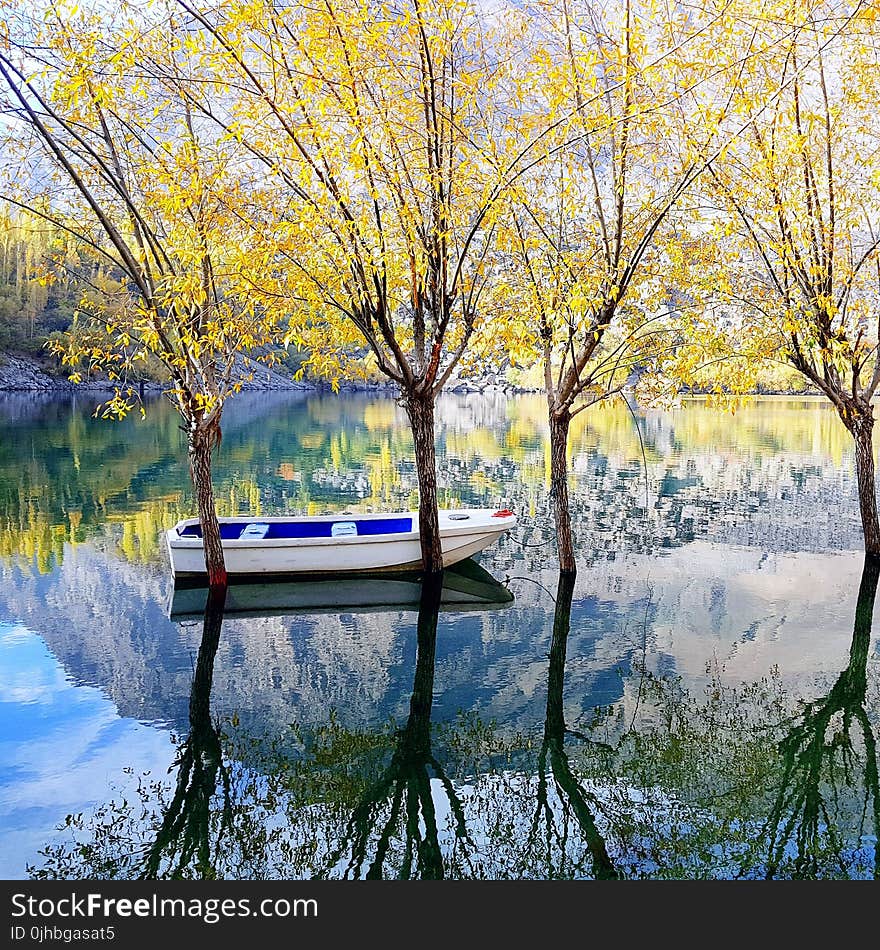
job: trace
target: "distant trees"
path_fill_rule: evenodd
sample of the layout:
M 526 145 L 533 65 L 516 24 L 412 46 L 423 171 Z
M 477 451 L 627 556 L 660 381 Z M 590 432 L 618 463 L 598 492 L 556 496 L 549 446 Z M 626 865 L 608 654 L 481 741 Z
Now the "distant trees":
M 210 584 L 222 588 L 226 575 L 212 488 L 211 457 L 220 439 L 223 404 L 241 385 L 236 370 L 242 354 L 256 351 L 272 339 L 270 318 L 240 292 L 243 270 L 248 266 L 252 232 L 236 209 L 237 194 L 247 185 L 240 150 L 234 142 L 222 141 L 194 115 L 184 88 L 194 78 L 173 18 L 155 23 L 133 15 L 50 11 L 44 20 L 9 19 L 0 53 L 0 90 L 23 171 L 5 189 L 6 200 L 71 236 L 113 272 L 116 280 L 98 282 L 83 268 L 77 275 L 89 292 L 66 342 L 57 345 L 67 364 L 103 370 L 120 383 L 104 414 L 122 416 L 136 406 L 126 377 L 149 359 L 161 363 L 170 376 L 167 393 L 183 419 Z M 142 66 L 147 61 L 162 61 L 166 68 L 151 75 Z M 31 51 L 39 49 L 39 68 L 35 69 Z
M 39 349 L 49 334 L 67 329 L 70 325 L 79 295 L 77 283 L 64 269 L 64 261 L 77 250 L 63 231 L 17 209 L 0 206 L 0 348 L 32 350 Z

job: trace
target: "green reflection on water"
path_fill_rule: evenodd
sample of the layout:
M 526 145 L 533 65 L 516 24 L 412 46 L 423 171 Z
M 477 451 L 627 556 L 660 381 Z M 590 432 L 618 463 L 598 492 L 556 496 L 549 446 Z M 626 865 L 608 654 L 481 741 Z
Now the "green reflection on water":
M 0 400 L 0 556 L 15 557 L 46 573 L 63 560 L 65 548 L 99 536 L 130 562 L 160 563 L 160 531 L 193 512 L 182 437 L 174 410 L 161 399 L 150 404 L 145 421 L 133 416 L 119 424 L 91 418 L 94 399 L 47 400 L 29 395 L 7 395 Z M 412 507 L 418 502 L 410 436 L 403 413 L 390 397 L 340 397 L 276 393 L 240 396 L 228 409 L 216 469 L 217 505 L 221 514 L 373 510 Z M 829 407 L 812 399 L 759 400 L 731 416 L 692 400 L 672 412 L 643 412 L 639 420 L 649 468 L 649 509 L 659 497 L 683 497 L 690 490 L 723 498 L 732 491 L 757 490 L 784 483 L 797 493 L 808 479 L 829 479 L 840 469 L 849 478 L 850 439 Z M 449 396 L 438 407 L 438 447 L 441 505 L 514 503 L 525 518 L 545 519 L 549 466 L 544 400 L 538 396 Z M 600 535 L 616 540 L 645 515 L 641 449 L 633 418 L 619 401 L 576 416 L 571 432 L 575 492 L 585 470 L 606 474 L 607 510 L 589 518 Z M 667 517 L 657 537 L 670 530 L 686 541 L 701 529 L 686 506 Z
M 762 400 L 730 417 L 692 401 L 675 411 L 637 414 L 648 463 L 647 512 L 639 438 L 631 414 L 620 404 L 580 415 L 572 433 L 573 505 L 581 559 L 618 558 L 617 586 L 603 587 L 604 564 L 580 573 L 587 586 L 580 630 L 571 627 L 571 593 L 557 588 L 555 611 L 543 608 L 555 584 L 546 523 L 547 449 L 543 399 L 448 396 L 440 403 L 438 431 L 442 505 L 509 503 L 524 516 L 521 530 L 495 547 L 485 564 L 517 593 L 509 619 L 479 628 L 489 649 L 468 666 L 468 690 L 485 690 L 483 709 L 507 711 L 515 725 L 481 720 L 470 695 L 459 718 L 431 724 L 434 652 L 425 617 L 394 620 L 395 640 L 418 639 L 410 715 L 383 728 L 369 717 L 341 716 L 268 695 L 263 664 L 276 648 L 289 683 L 307 685 L 311 668 L 339 683 L 340 659 L 280 630 L 254 626 L 253 651 L 218 682 L 197 674 L 190 697 L 189 723 L 172 776 L 145 776 L 136 802 L 113 801 L 69 820 L 74 840 L 48 850 L 35 876 L 267 877 L 352 876 L 534 877 L 875 876 L 878 695 L 869 628 L 876 578 L 863 580 L 848 666 L 827 688 L 793 687 L 786 670 L 738 686 L 716 669 L 702 693 L 691 668 L 686 681 L 661 675 L 662 650 L 653 649 L 654 675 L 635 665 L 608 695 L 609 710 L 594 710 L 597 692 L 571 652 L 592 650 L 591 628 L 622 633 L 595 666 L 602 673 L 633 653 L 628 626 L 645 617 L 645 636 L 664 637 L 679 668 L 717 642 L 773 642 L 798 670 L 802 642 L 815 651 L 826 633 L 810 613 L 825 610 L 853 556 L 832 562 L 786 554 L 762 572 L 764 552 L 856 547 L 858 540 L 848 436 L 825 404 L 807 400 Z M 153 579 L 135 598 L 134 581 L 161 569 L 160 530 L 191 511 L 181 434 L 171 410 L 158 402 L 143 422 L 108 423 L 90 419 L 88 405 L 6 400 L 0 406 L 0 554 L 24 571 L 53 572 L 77 545 L 90 544 L 138 566 L 120 579 L 110 604 L 103 555 L 82 562 L 101 596 L 82 594 L 93 616 L 113 618 L 97 630 L 81 629 L 52 601 L 72 648 L 59 632 L 41 631 L 75 667 L 80 639 L 100 658 L 116 701 L 142 699 L 163 668 L 174 628 L 138 624 L 155 597 Z M 409 507 L 416 499 L 409 435 L 402 413 L 390 398 L 263 395 L 236 400 L 228 414 L 217 470 L 218 505 L 222 513 Z M 658 627 L 634 592 L 643 572 L 662 575 L 656 552 L 671 547 Z M 546 680 L 546 703 L 538 699 L 535 717 L 515 717 L 536 668 Z M 389 660 L 388 650 L 368 654 L 345 682 L 355 682 Z M 239 713 L 219 723 L 210 716 L 211 690 Z M 227 615 L 227 647 L 242 644 L 243 622 Z M 214 670 L 209 638 L 203 637 L 195 668 Z M 157 686 L 148 714 L 164 716 L 169 697 Z M 41 603 L 38 588 L 23 583 L 19 604 Z M 286 714 L 311 717 L 282 730 L 270 727 Z M 517 685 L 512 699 L 492 705 L 507 682 Z M 729 557 L 726 541 L 754 546 Z M 790 627 L 804 616 L 804 641 Z M 804 661 L 810 673 L 822 666 L 810 654 Z M 633 551 L 650 557 L 622 564 Z

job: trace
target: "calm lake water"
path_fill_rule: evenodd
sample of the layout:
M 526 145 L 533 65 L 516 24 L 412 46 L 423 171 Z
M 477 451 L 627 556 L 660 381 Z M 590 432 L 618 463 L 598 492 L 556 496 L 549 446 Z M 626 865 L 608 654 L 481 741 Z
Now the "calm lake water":
M 224 617 L 203 619 L 197 592 L 174 591 L 159 533 L 192 510 L 176 414 L 160 400 L 122 424 L 93 419 L 94 398 L 46 399 L 30 394 L 0 396 L 0 877 L 202 877 L 877 877 L 879 640 L 871 628 L 877 576 L 861 555 L 850 442 L 833 412 L 820 400 L 764 399 L 730 416 L 694 400 L 673 411 L 629 411 L 621 404 L 578 415 L 571 431 L 572 497 L 580 568 L 573 591 L 558 585 L 547 498 L 549 459 L 542 398 L 446 395 L 437 410 L 441 505 L 508 506 L 521 516 L 517 529 L 446 580 L 438 607 L 413 581 L 384 587 L 345 584 L 236 589 Z M 388 397 L 266 393 L 239 396 L 227 410 L 215 481 L 221 514 L 408 509 L 418 500 L 410 439 L 402 411 Z

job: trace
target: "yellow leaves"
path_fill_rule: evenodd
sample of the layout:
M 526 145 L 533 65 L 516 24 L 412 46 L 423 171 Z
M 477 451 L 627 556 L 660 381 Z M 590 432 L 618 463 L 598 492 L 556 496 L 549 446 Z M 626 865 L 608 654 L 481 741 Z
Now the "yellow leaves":
M 185 109 L 191 102 L 180 93 L 179 59 L 170 62 L 164 55 L 178 56 L 181 46 L 172 36 L 167 44 L 137 23 L 106 42 L 111 23 L 82 17 L 62 26 L 53 19 L 42 28 L 45 67 L 39 77 L 59 119 L 49 132 L 75 172 L 56 164 L 50 194 L 32 197 L 78 240 L 79 252 L 92 268 L 90 247 L 105 249 L 115 266 L 100 258 L 67 339 L 49 344 L 71 369 L 75 382 L 98 372 L 119 383 L 116 396 L 103 407 L 105 417 L 120 418 L 132 409 L 127 382 L 136 367 L 154 372 L 163 363 L 182 405 L 206 411 L 219 404 L 233 386 L 225 370 L 241 351 L 264 348 L 273 341 L 272 318 L 246 298 L 247 278 L 254 277 L 241 265 L 253 243 L 249 186 L 253 175 L 241 158 L 246 152 L 227 138 L 216 138 Z M 78 192 L 79 181 L 101 208 L 100 218 Z M 127 246 L 127 256 L 118 249 L 120 240 Z M 141 58 L 154 60 L 146 71 Z
M 105 169 L 87 168 L 84 175 L 109 209 L 140 270 L 113 286 L 103 273 L 70 356 L 125 377 L 135 363 L 162 362 L 201 408 L 225 394 L 224 369 L 237 353 L 279 343 L 307 352 L 309 371 L 337 380 L 397 359 L 418 360 L 416 314 L 427 313 L 426 337 L 436 331 L 438 301 L 452 300 L 450 322 L 441 335 L 444 361 L 475 327 L 474 360 L 506 354 L 523 366 L 548 347 L 558 362 L 568 340 L 600 343 L 596 314 L 631 307 L 620 319 L 623 333 L 683 288 L 702 305 L 742 298 L 777 332 L 805 324 L 808 315 L 768 303 L 773 277 L 795 292 L 809 282 L 811 305 L 830 322 L 844 319 L 835 310 L 840 288 L 821 289 L 831 218 L 822 144 L 830 144 L 835 167 L 865 168 L 878 86 L 854 36 L 841 39 L 825 66 L 840 82 L 831 89 L 832 142 L 824 143 L 823 103 L 810 44 L 830 27 L 789 31 L 791 10 L 773 7 L 765 17 L 750 0 L 684 11 L 651 2 L 639 3 L 628 27 L 623 3 L 516 5 L 490 21 L 482 7 L 455 0 L 432 0 L 419 7 L 425 43 L 413 7 L 339 2 L 278 8 L 261 0 L 236 0 L 215 10 L 224 45 L 206 35 L 126 18 L 116 44 L 107 45 L 107 25 L 76 14 L 71 27 L 44 37 L 59 66 L 44 73 L 54 104 L 105 158 Z M 858 190 L 880 187 L 880 174 L 869 168 L 835 190 L 835 225 L 843 243 L 861 227 Z M 137 215 L 106 185 L 109 155 L 97 117 L 99 107 L 109 118 Z M 661 222 L 657 219 L 688 169 L 714 155 L 712 169 Z M 802 78 L 798 130 L 791 86 L 779 80 L 796 60 Z M 755 278 L 762 265 L 742 216 L 758 235 L 774 272 Z M 143 300 L 133 295 L 148 273 L 152 289 Z M 433 59 L 435 86 L 422 63 L 426 50 Z M 762 23 L 752 44 L 744 24 Z M 73 201 L 69 220 L 89 210 Z M 836 280 L 847 280 L 838 254 Z M 474 295 L 476 314 L 460 303 Z M 705 345 L 722 346 L 705 330 Z
M 782 18 L 766 25 L 761 54 L 744 62 L 727 128 L 744 132 L 734 136 L 713 165 L 715 196 L 721 198 L 728 216 L 716 266 L 728 273 L 716 296 L 733 302 L 745 327 L 769 344 L 755 358 L 798 356 L 791 338 L 798 339 L 802 357 L 823 372 L 850 380 L 853 374 L 853 348 L 859 325 L 860 300 L 870 293 L 866 276 L 851 266 L 855 247 L 867 246 L 863 236 L 874 224 L 865 210 L 878 206 L 880 179 L 864 173 L 864 143 L 878 137 L 876 102 L 880 87 L 876 68 L 871 67 L 864 33 L 858 29 L 833 31 L 820 6 L 799 9 L 798 17 L 808 28 L 791 33 Z M 821 62 L 816 53 L 817 44 L 825 44 Z M 841 299 L 849 302 L 845 312 L 838 309 Z
M 136 403 L 129 398 L 130 392 L 126 394 L 120 388 L 116 388 L 113 395 L 110 399 L 96 407 L 94 414 L 96 418 L 111 419 L 122 420 L 135 407 Z

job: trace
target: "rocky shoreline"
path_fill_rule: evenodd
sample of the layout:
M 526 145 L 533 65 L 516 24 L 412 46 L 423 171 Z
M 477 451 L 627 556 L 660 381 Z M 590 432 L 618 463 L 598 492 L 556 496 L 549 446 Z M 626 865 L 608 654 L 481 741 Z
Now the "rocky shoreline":
M 72 383 L 58 368 L 27 354 L 4 352 L 0 354 L 0 391 L 19 392 L 68 393 L 86 391 L 111 392 L 117 384 L 107 378 L 91 378 L 79 383 Z M 312 390 L 316 388 L 313 384 L 296 380 L 276 369 L 264 366 L 254 365 L 252 379 L 244 378 L 249 374 L 243 370 L 241 380 L 242 390 Z M 144 381 L 142 391 L 157 393 L 163 388 L 159 382 Z
M 0 356 L 0 391 L 18 391 L 41 392 L 56 391 L 60 392 L 73 391 L 74 385 L 66 379 L 52 376 L 44 370 L 38 361 L 32 358 L 3 352 Z
M 73 384 L 58 368 L 27 354 L 0 352 L 0 392 L 41 392 L 47 394 L 59 394 L 81 392 L 112 392 L 116 384 L 106 379 L 96 378 Z M 243 370 L 241 376 L 241 391 L 284 391 L 327 392 L 331 390 L 330 382 L 309 380 L 305 381 L 296 380 L 286 370 L 254 363 L 248 371 Z M 505 393 L 509 394 L 543 392 L 537 388 L 528 388 L 514 385 L 502 376 L 491 375 L 472 379 L 452 378 L 443 389 L 446 393 Z M 390 382 L 364 382 L 348 381 L 341 383 L 340 388 L 347 392 L 371 392 L 396 395 L 398 391 L 396 385 Z M 819 395 L 817 391 L 801 391 L 774 389 L 760 387 L 752 394 L 758 396 L 780 396 L 799 397 Z M 162 384 L 145 381 L 142 392 L 156 394 L 162 391 Z M 709 393 L 708 388 L 681 392 L 683 396 L 703 396 Z
M 71 383 L 60 369 L 43 360 L 21 353 L 0 352 L 0 392 L 34 392 L 62 394 L 80 392 L 112 392 L 117 384 L 105 378 L 92 378 L 79 383 Z M 297 380 L 282 369 L 254 363 L 241 373 L 241 391 L 299 391 L 322 392 L 331 390 L 330 382 Z M 504 391 L 513 392 L 525 391 L 492 377 L 487 379 L 453 380 L 445 387 L 446 391 L 459 393 Z M 361 382 L 349 381 L 341 384 L 341 389 L 351 392 L 358 391 L 397 394 L 397 386 L 390 382 Z M 163 387 L 160 383 L 147 381 L 143 385 L 143 393 L 160 393 Z

